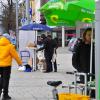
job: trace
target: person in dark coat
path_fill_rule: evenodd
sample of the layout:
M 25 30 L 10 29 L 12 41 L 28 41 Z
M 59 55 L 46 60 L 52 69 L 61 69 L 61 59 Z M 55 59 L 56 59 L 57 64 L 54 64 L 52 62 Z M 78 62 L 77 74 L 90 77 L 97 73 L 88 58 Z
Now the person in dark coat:
M 83 37 L 81 41 L 79 42 L 77 42 L 79 43 L 75 45 L 77 46 L 75 46 L 72 58 L 72 64 L 75 69 L 77 69 L 78 72 L 89 73 L 90 73 L 90 56 L 91 52 L 90 54 L 91 50 L 91 37 L 92 29 L 91 28 L 87 28 L 83 34 Z M 94 45 L 93 43 L 93 47 L 92 62 L 92 73 L 95 74 L 95 60 L 94 49 Z M 82 76 L 80 76 L 80 80 L 83 84 L 84 80 L 84 77 Z M 88 80 L 89 82 L 89 78 L 88 76 Z M 92 77 L 93 79 L 95 78 L 93 77 Z
M 91 28 L 87 28 L 83 34 L 83 37 L 81 41 L 76 44 L 76 47 L 75 45 L 74 50 L 72 58 L 72 64 L 75 69 L 77 69 L 78 72 L 89 73 L 90 73 L 90 66 L 91 52 L 91 46 L 92 46 L 93 46 L 92 57 L 92 74 L 94 74 L 94 76 L 92 76 L 92 80 L 96 79 L 95 78 L 95 55 L 94 46 L 94 42 L 93 45 L 92 45 L 91 44 L 91 37 L 92 29 Z M 87 90 L 87 94 L 91 96 L 89 97 L 95 98 L 95 90 L 92 90 L 90 95 L 89 93 L 89 90 Z M 80 82 L 83 83 L 84 83 L 84 77 L 82 76 L 80 76 Z M 87 80 L 88 81 L 90 81 L 90 77 L 88 75 Z
M 37 51 L 44 50 L 44 54 L 46 61 L 46 63 L 47 67 L 46 72 L 52 72 L 53 68 L 52 70 L 52 62 L 51 62 L 53 54 L 54 49 L 53 44 L 52 38 L 51 35 L 48 35 L 47 37 L 43 34 L 42 33 L 41 38 L 43 43 L 43 47 L 39 48 Z

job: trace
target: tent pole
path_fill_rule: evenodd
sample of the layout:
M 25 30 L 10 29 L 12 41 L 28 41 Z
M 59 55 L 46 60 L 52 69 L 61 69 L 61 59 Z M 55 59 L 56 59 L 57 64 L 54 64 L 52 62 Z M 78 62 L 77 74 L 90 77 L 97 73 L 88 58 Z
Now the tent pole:
M 94 24 L 95 23 L 91 23 L 92 30 L 91 37 L 91 45 L 90 58 L 90 73 L 92 73 L 92 68 L 93 66 L 92 67 L 93 55 L 92 57 L 93 53 L 93 32 L 94 26 L 93 28 Z M 90 77 L 90 83 L 92 81 L 92 77 Z
M 80 38 L 80 31 L 81 27 L 80 27 L 82 23 L 81 24 L 78 20 L 76 23 L 76 38 Z
M 63 25 L 62 28 L 62 47 L 65 47 L 65 29 Z

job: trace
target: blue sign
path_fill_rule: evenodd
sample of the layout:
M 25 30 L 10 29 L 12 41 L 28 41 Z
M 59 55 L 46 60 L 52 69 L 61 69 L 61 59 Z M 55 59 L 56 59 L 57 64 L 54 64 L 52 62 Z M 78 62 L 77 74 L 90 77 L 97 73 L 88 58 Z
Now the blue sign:
M 29 8 L 29 13 L 32 17 L 32 8 Z
M 22 18 L 21 21 L 23 24 L 26 20 L 26 18 Z
M 21 21 L 22 26 L 26 23 L 27 19 L 26 18 L 22 18 Z

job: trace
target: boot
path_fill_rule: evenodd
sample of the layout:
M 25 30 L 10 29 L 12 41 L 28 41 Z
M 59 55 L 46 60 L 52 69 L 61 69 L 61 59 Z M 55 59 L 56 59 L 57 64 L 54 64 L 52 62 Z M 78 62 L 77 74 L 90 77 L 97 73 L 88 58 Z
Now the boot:
M 3 95 L 3 96 L 2 100 L 11 100 L 11 97 L 7 94 L 8 95 Z

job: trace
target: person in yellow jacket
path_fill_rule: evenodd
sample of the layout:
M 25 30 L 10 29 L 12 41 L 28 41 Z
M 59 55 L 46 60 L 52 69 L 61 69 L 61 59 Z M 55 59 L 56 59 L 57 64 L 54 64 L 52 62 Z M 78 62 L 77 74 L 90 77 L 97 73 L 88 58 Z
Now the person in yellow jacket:
M 11 71 L 12 59 L 14 58 L 17 62 L 20 67 L 22 64 L 22 62 L 14 46 L 10 41 L 10 37 L 8 33 L 8 35 L 1 36 L 0 34 L 0 97 L 2 92 L 3 92 L 3 96 L 2 100 L 10 100 L 11 98 L 8 94 L 9 83 Z

